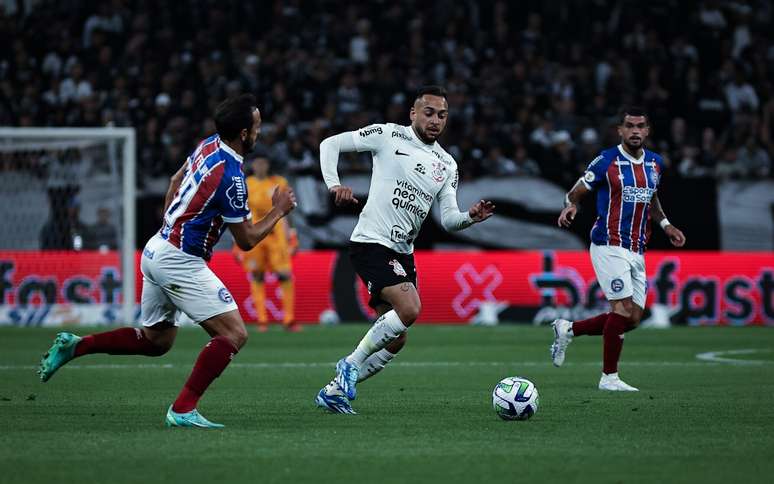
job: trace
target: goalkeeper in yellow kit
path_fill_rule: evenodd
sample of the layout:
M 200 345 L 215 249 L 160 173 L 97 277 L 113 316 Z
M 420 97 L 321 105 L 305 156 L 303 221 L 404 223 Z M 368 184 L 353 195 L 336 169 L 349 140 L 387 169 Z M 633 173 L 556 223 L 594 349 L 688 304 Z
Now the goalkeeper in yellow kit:
M 266 273 L 274 273 L 280 282 L 283 310 L 283 325 L 286 330 L 296 332 L 302 328 L 294 322 L 294 286 L 292 275 L 291 257 L 297 247 L 296 231 L 290 227 L 286 219 L 282 219 L 269 234 L 250 251 L 243 252 L 235 244 L 233 249 L 236 256 L 250 276 L 251 295 L 258 318 L 259 331 L 265 331 L 268 327 L 268 323 L 264 277 Z M 246 160 L 250 165 L 252 173 L 246 180 L 248 193 L 248 204 L 254 220 L 259 220 L 272 209 L 271 197 L 275 189 L 288 187 L 288 182 L 284 177 L 270 174 L 270 162 L 267 156 L 259 153 Z

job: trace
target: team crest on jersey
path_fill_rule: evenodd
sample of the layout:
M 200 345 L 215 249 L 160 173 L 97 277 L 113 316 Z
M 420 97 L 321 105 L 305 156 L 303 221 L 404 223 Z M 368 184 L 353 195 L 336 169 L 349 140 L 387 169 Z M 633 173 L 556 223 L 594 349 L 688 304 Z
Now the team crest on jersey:
M 433 170 L 431 173 L 432 178 L 436 183 L 440 183 L 444 181 L 444 174 L 446 167 L 440 162 L 432 162 Z
M 406 277 L 407 275 L 406 271 L 400 263 L 400 262 L 395 259 L 389 261 L 388 265 L 392 266 L 394 273 L 399 276 Z
M 226 195 L 232 208 L 239 210 L 245 209 L 246 191 L 243 178 L 238 176 L 233 176 L 231 186 L 226 190 Z
M 613 292 L 617 293 L 622 291 L 624 287 L 624 283 L 622 279 L 618 278 L 611 280 L 611 288 Z
M 230 303 L 233 302 L 233 298 L 229 291 L 224 287 L 219 289 L 218 294 L 219 299 L 226 303 Z

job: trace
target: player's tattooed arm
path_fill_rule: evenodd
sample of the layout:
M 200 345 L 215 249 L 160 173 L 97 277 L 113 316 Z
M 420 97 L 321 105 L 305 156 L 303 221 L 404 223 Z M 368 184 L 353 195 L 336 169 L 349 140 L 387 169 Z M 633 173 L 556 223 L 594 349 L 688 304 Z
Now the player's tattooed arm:
M 171 178 L 169 187 L 167 192 L 165 196 L 165 201 L 164 212 L 165 214 L 175 196 L 176 193 L 184 177 L 185 165 L 183 165 Z
M 579 179 L 570 191 L 565 195 L 564 206 L 558 220 L 558 226 L 567 228 L 571 225 L 578 211 L 580 202 L 590 191 L 580 179 Z
M 654 223 L 658 223 L 662 228 L 674 247 L 682 247 L 685 243 L 686 239 L 683 233 L 669 222 L 662 207 L 657 193 L 654 195 L 650 205 L 650 215 Z

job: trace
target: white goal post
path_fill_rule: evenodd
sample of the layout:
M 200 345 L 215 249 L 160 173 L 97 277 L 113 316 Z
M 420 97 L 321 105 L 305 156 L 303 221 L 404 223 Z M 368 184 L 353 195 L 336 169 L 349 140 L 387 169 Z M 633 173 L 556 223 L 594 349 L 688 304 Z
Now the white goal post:
M 83 208 L 91 214 L 103 209 L 108 213 L 115 212 L 115 218 L 120 219 L 115 228 L 116 244 L 109 244 L 120 252 L 123 303 L 120 317 L 128 324 L 134 323 L 136 310 L 135 273 L 136 233 L 135 228 L 136 172 L 136 137 L 134 128 L 105 127 L 101 128 L 26 128 L 0 127 L 0 155 L 3 163 L 0 167 L 0 177 L 4 178 L 2 205 L 20 205 L 18 223 L 32 225 L 25 235 L 0 237 L 0 250 L 27 250 L 46 249 L 37 237 L 41 224 L 40 217 L 26 215 L 25 205 L 40 205 L 41 200 L 47 201 L 43 214 L 50 212 L 63 202 L 52 198 L 53 187 L 66 183 L 76 183 L 79 190 L 88 185 L 99 185 L 88 188 L 89 200 L 84 200 L 75 191 L 65 203 L 90 205 Z M 20 190 L 35 191 L 43 192 L 35 204 L 29 203 L 30 197 L 25 198 Z M 30 189 L 23 180 L 31 180 L 36 188 Z M 6 208 L 6 213 L 11 213 L 11 208 Z M 20 187 L 17 192 L 14 183 Z

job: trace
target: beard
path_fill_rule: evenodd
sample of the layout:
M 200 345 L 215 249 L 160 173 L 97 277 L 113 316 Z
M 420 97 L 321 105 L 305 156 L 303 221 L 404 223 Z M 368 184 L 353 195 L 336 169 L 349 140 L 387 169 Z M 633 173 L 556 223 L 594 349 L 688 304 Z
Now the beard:
M 414 129 L 417 135 L 421 141 L 427 144 L 431 144 L 435 142 L 439 138 L 443 131 L 438 132 L 437 134 L 433 135 L 428 134 L 427 131 L 419 126 L 415 125 Z
M 643 145 L 643 141 L 641 137 L 640 139 L 633 141 L 629 139 L 624 140 L 624 144 L 631 149 L 636 150 L 640 149 Z
M 242 146 L 243 154 L 246 155 L 252 151 L 256 145 L 257 139 L 253 139 L 247 138 L 241 142 Z

